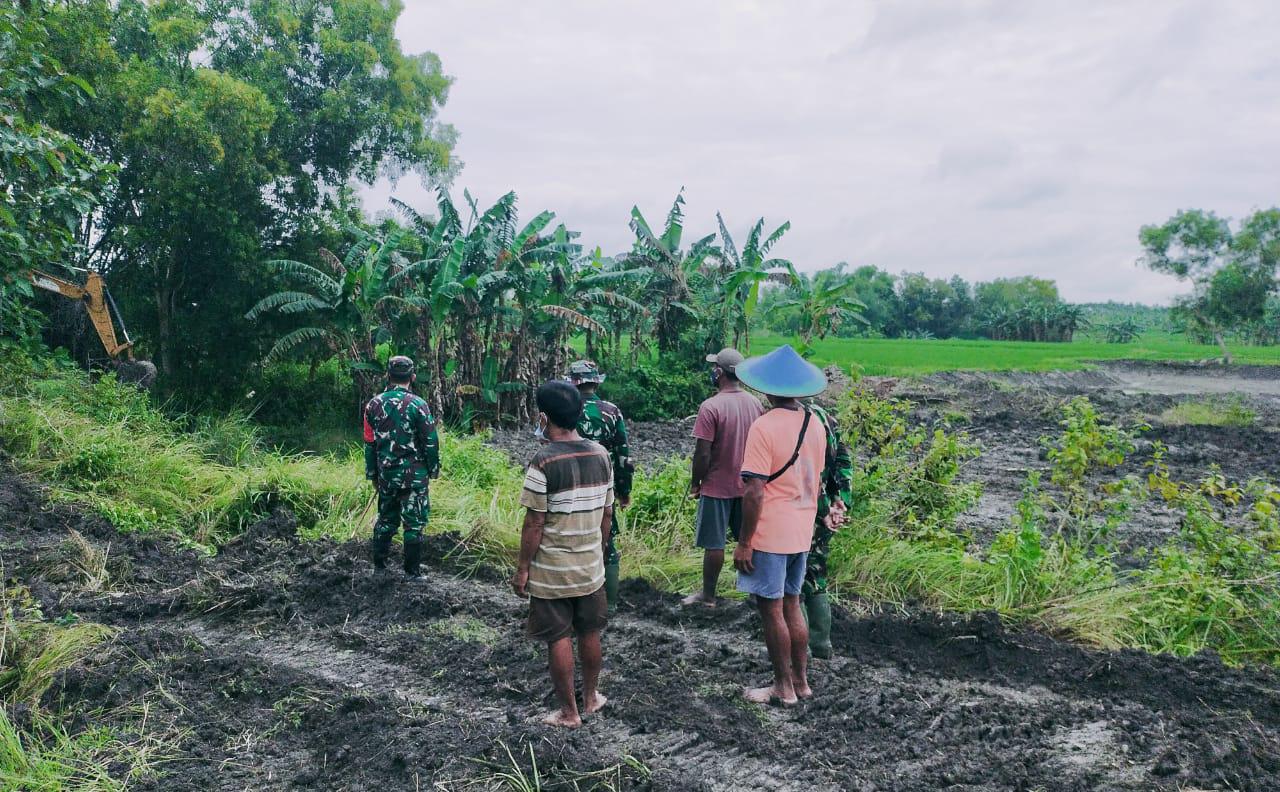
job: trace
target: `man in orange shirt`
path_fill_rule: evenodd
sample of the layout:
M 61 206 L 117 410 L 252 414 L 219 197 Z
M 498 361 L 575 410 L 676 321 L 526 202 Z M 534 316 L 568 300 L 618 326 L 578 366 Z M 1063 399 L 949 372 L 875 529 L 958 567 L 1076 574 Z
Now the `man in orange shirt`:
M 745 690 L 746 699 L 756 703 L 778 702 L 788 705 L 813 695 L 807 681 L 808 631 L 800 598 L 817 512 L 827 445 L 825 426 L 799 400 L 819 394 L 827 386 L 823 372 L 801 358 L 788 344 L 762 357 L 749 359 L 737 367 L 738 378 L 746 385 L 765 394 L 773 408 L 753 423 L 748 434 L 741 475 L 745 483 L 741 537 L 732 557 L 738 573 L 738 590 L 755 596 L 774 673 L 773 685 Z

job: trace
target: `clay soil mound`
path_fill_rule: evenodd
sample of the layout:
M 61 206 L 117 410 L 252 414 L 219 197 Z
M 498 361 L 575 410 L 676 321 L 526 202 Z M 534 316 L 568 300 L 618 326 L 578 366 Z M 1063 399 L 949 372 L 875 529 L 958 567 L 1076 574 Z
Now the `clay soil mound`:
M 473 566 L 447 535 L 430 540 L 430 580 L 418 586 L 370 572 L 362 544 L 298 543 L 290 514 L 280 510 L 210 559 L 144 537 L 120 535 L 108 523 L 44 501 L 30 482 L 0 475 L 0 545 L 7 575 L 32 587 L 50 619 L 71 613 L 119 627 L 119 635 L 90 661 L 64 674 L 43 702 L 120 726 L 145 726 L 168 737 L 180 756 L 135 788 L 384 790 L 505 788 L 495 774 L 536 761 L 544 789 L 756 790 L 1272 790 L 1280 787 L 1280 677 L 1266 669 L 1227 669 L 1211 656 L 1182 660 L 1130 652 L 1093 652 L 1032 633 L 1006 631 L 991 615 L 960 619 L 923 614 L 853 618 L 840 612 L 833 634 L 840 657 L 815 663 L 812 679 L 818 698 L 793 709 L 762 708 L 743 702 L 739 688 L 766 680 L 768 669 L 755 616 L 739 602 L 714 611 L 680 609 L 677 596 L 626 580 L 623 606 L 605 635 L 607 709 L 574 733 L 543 727 L 536 718 L 550 703 L 544 651 L 522 636 L 523 605 L 504 587 L 501 573 L 462 574 Z M 91 591 L 74 569 L 71 530 L 108 556 L 108 580 Z

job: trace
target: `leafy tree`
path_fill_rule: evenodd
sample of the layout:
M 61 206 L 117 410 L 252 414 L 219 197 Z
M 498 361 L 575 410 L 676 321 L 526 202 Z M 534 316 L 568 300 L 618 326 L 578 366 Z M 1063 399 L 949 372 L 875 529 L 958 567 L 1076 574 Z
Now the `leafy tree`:
M 974 288 L 974 309 L 978 314 L 999 309 L 1014 310 L 1029 305 L 1051 305 L 1061 303 L 1061 298 L 1054 281 L 1028 276 L 1013 278 L 1001 278 L 988 282 L 978 283 Z
M 93 94 L 85 81 L 67 73 L 59 62 L 47 54 L 47 31 L 43 8 L 23 10 L 10 5 L 0 8 L 0 142 L 0 334 L 12 337 L 28 337 L 36 330 L 24 298 L 33 296 L 24 274 L 34 267 L 47 267 L 62 262 L 73 251 L 79 218 L 94 207 L 96 192 L 108 183 L 110 169 L 65 135 L 38 120 L 45 108 L 57 106 L 72 112 Z
M 1223 334 L 1263 320 L 1268 299 L 1276 290 L 1276 267 L 1280 260 L 1280 208 L 1254 212 L 1233 231 L 1228 221 L 1203 210 L 1180 211 L 1163 225 L 1142 227 L 1139 236 L 1144 252 L 1139 262 L 1154 271 L 1166 273 L 1191 284 L 1193 293 L 1177 301 L 1176 312 L 1188 320 L 1192 327 L 1211 335 L 1220 348 L 1225 362 L 1232 361 Z
M 1132 343 L 1141 336 L 1143 329 L 1141 324 L 1131 317 L 1126 317 L 1098 326 L 1107 343 L 1120 344 Z
M 181 372 L 202 388 L 210 367 L 230 372 L 246 367 L 257 345 L 256 326 L 226 317 L 245 315 L 261 286 L 264 251 L 278 251 L 292 258 L 314 259 L 314 218 L 336 210 L 335 199 L 350 178 L 369 180 L 379 173 L 415 169 L 444 178 L 450 174 L 452 131 L 431 121 L 449 86 L 434 56 L 403 56 L 393 33 L 400 3 L 369 0 L 84 0 L 56 6 L 51 19 L 51 51 L 95 85 L 97 95 L 82 111 L 52 110 L 47 117 L 96 155 L 121 165 L 117 187 L 104 194 L 101 211 L 85 217 L 80 237 L 91 245 L 88 261 L 106 271 L 143 340 L 153 342 L 169 383 Z
M 950 281 L 939 279 L 931 279 L 920 273 L 904 273 L 899 280 L 897 290 L 898 306 L 897 325 L 904 331 L 927 331 L 935 337 L 948 338 L 958 334 L 963 328 L 971 302 L 968 285 L 962 279 L 954 278 Z
M 866 307 L 863 312 L 869 326 L 888 336 L 896 335 L 899 331 L 895 323 L 899 313 L 894 277 L 889 273 L 869 265 L 856 268 L 849 277 L 854 284 L 853 291 Z M 838 272 L 842 272 L 845 265 L 841 263 L 835 267 Z

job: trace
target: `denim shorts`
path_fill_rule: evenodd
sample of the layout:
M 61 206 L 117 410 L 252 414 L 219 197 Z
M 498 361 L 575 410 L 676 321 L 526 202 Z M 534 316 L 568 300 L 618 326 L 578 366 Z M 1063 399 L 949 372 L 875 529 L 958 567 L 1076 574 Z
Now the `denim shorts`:
M 741 498 L 718 498 L 707 496 L 701 496 L 698 501 L 696 519 L 696 533 L 695 546 L 702 549 L 723 550 L 726 545 L 726 536 L 730 536 L 736 541 L 741 527 L 742 515 Z
M 739 572 L 737 579 L 737 590 L 766 599 L 778 599 L 785 595 L 795 596 L 800 594 L 805 576 L 808 552 L 783 554 L 753 550 L 753 564 L 754 570 L 750 575 Z

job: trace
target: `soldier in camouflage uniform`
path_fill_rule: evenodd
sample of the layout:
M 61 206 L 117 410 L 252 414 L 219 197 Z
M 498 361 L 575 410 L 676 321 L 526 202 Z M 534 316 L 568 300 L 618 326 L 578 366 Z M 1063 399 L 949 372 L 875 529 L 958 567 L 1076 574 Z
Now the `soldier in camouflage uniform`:
M 808 558 L 802 593 L 810 630 L 810 648 L 813 655 L 819 658 L 830 658 L 833 652 L 830 635 L 832 617 L 827 590 L 827 564 L 830 540 L 835 530 L 843 523 L 845 510 L 851 505 L 852 456 L 849 448 L 840 439 L 834 419 L 824 410 L 815 404 L 809 404 L 809 408 L 821 421 L 826 430 L 828 446 L 812 546 Z
M 605 550 L 606 593 L 610 610 L 616 608 L 618 598 L 619 554 L 616 547 L 618 528 L 617 512 L 629 505 L 634 469 L 634 465 L 631 459 L 625 422 L 620 409 L 615 405 L 598 397 L 596 391 L 605 378 L 594 362 L 580 360 L 571 364 L 567 378 L 578 388 L 584 399 L 583 412 L 577 427 L 578 434 L 602 445 L 609 453 L 613 470 L 616 503 L 609 542 Z
M 392 541 L 402 522 L 404 526 L 404 572 L 411 581 L 421 579 L 422 533 L 429 515 L 429 481 L 440 474 L 439 442 L 434 419 L 427 402 L 410 391 L 415 378 L 413 360 L 397 355 L 388 362 L 388 390 L 370 399 L 364 410 L 365 470 L 376 489 L 378 514 L 372 542 L 373 565 L 380 570 L 385 568 Z

